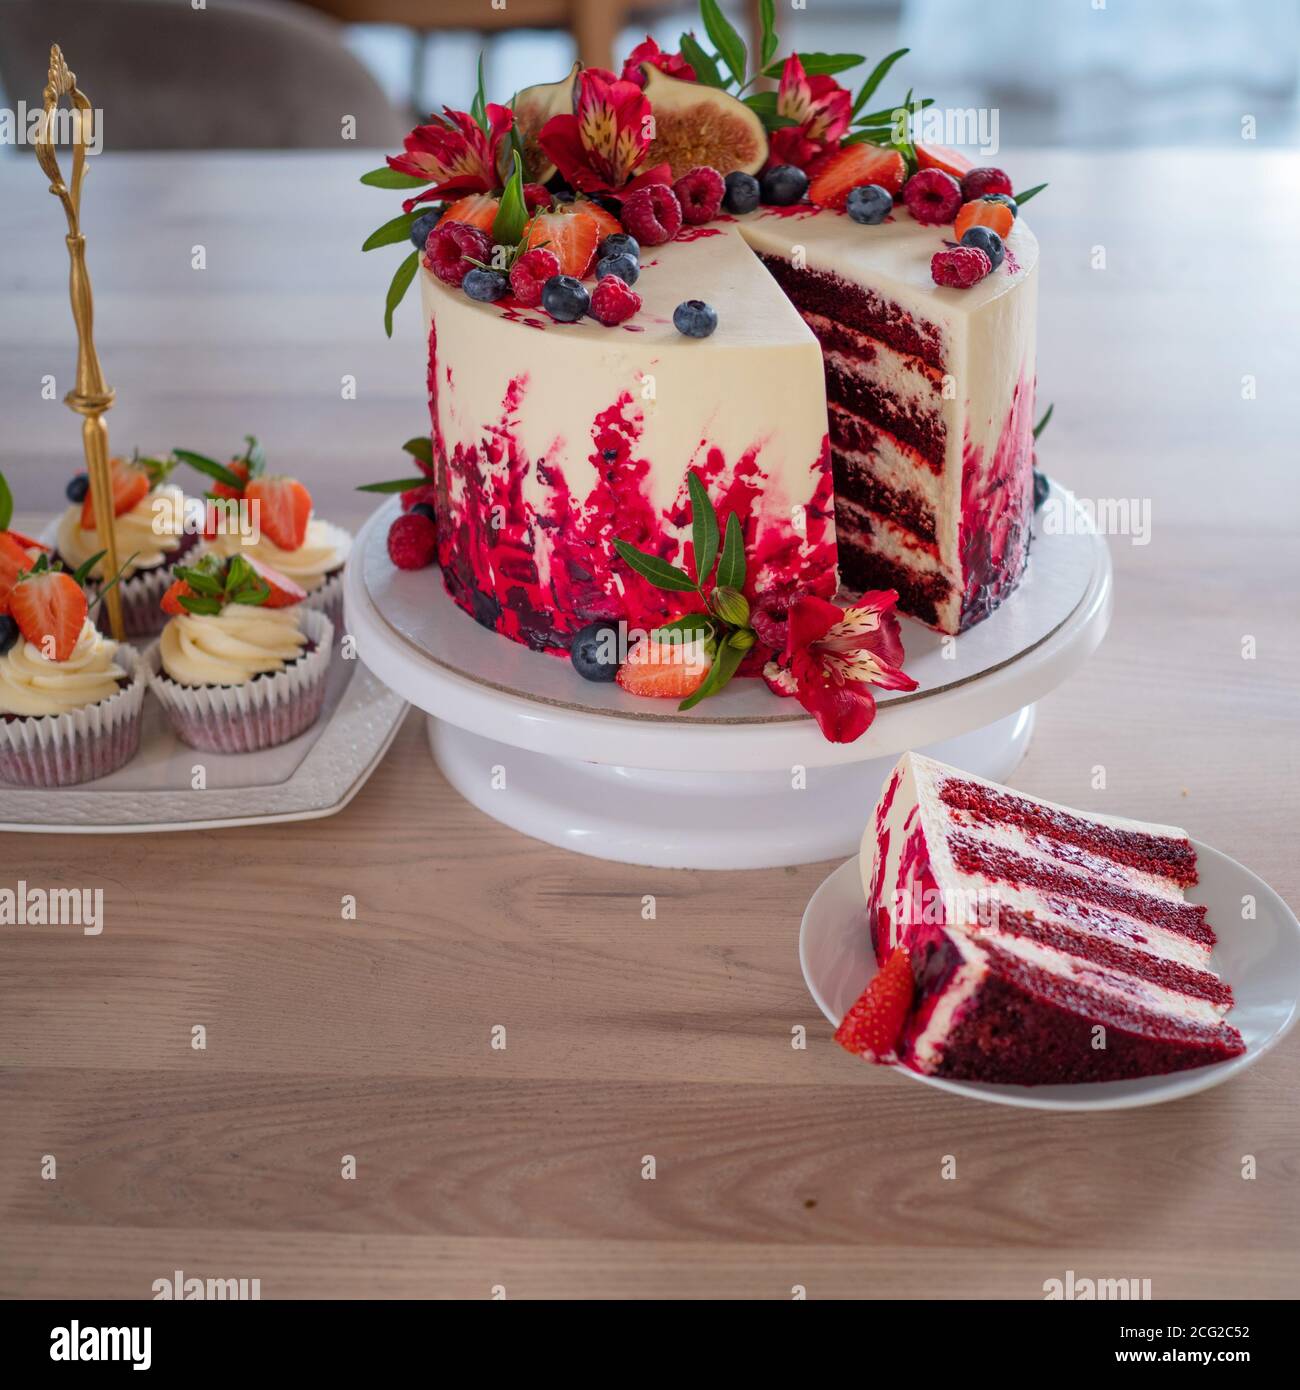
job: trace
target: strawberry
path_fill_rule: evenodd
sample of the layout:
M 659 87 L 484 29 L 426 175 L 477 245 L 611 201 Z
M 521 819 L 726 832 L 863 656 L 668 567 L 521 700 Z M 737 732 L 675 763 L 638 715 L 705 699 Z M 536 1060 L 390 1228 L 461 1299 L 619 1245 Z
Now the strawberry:
M 867 1060 L 880 1063 L 896 1061 L 894 1046 L 912 1003 L 914 983 L 909 950 L 898 945 L 883 966 L 845 1016 L 835 1033 L 835 1040 L 848 1051 Z
M 269 586 L 270 594 L 262 606 L 269 608 L 281 608 L 291 606 L 306 599 L 306 591 L 290 578 L 262 562 L 250 556 L 246 556 L 247 563 L 251 566 L 261 580 Z
M 1003 204 L 981 198 L 964 203 L 957 213 L 954 226 L 955 239 L 959 242 L 967 230 L 973 226 L 984 226 L 994 231 L 1004 240 L 1008 237 L 1013 227 L 1015 218 L 1010 208 Z
M 184 615 L 187 611 L 178 600 L 185 597 L 195 597 L 195 592 L 186 580 L 178 579 L 172 583 L 163 596 L 160 606 L 163 612 L 173 616 Z
M 811 202 L 820 207 L 844 211 L 849 192 L 852 188 L 868 184 L 878 185 L 892 195 L 897 195 L 903 185 L 907 166 L 901 154 L 895 150 L 881 148 L 868 144 L 858 144 L 839 148 L 817 159 L 811 167 L 808 195 Z
M 579 197 L 572 205 L 573 210 L 595 219 L 600 229 L 600 241 L 609 236 L 623 233 L 624 228 L 619 218 L 613 213 L 595 201 Z
M 118 457 L 109 461 L 115 516 L 123 515 L 137 505 L 148 493 L 151 485 L 148 470 L 142 465 Z M 96 527 L 92 491 L 88 489 L 82 505 L 80 523 L 81 529 L 92 530 Z
M 244 486 L 238 489 L 226 483 L 219 481 L 213 481 L 210 490 L 213 495 L 221 498 L 234 499 L 242 497 L 250 477 L 250 466 L 246 459 L 233 459 L 227 466 L 229 470 L 239 478 Z
M 9 612 L 9 598 L 19 573 L 24 570 L 30 570 L 33 562 L 28 549 L 13 532 L 0 532 L 0 615 Z
M 47 570 L 16 583 L 10 596 L 10 612 L 24 638 L 47 658 L 56 661 L 66 661 L 74 650 L 87 617 L 88 605 L 85 593 L 70 575 L 64 572 Z
M 974 167 L 972 161 L 957 151 L 940 145 L 924 145 L 918 142 L 914 146 L 917 157 L 917 164 L 920 169 L 934 168 L 951 175 L 959 181 Z
M 560 273 L 581 279 L 588 272 L 598 244 L 605 234 L 601 229 L 602 224 L 584 209 L 590 205 L 584 203 L 582 211 L 540 213 L 528 224 L 527 243 L 529 249 L 544 244 L 560 261 Z
M 616 674 L 617 683 L 631 694 L 660 698 L 683 699 L 692 694 L 702 685 L 713 663 L 700 642 L 661 642 L 650 639 L 637 642 Z
M 484 231 L 490 232 L 499 207 L 499 199 L 482 193 L 474 193 L 461 198 L 449 206 L 440 220 L 452 221 L 474 226 Z
M 281 550 L 297 550 L 303 543 L 312 509 L 312 499 L 306 487 L 295 479 L 280 476 L 256 478 L 248 485 L 244 496 L 251 502 L 257 502 L 260 508 L 260 529 Z

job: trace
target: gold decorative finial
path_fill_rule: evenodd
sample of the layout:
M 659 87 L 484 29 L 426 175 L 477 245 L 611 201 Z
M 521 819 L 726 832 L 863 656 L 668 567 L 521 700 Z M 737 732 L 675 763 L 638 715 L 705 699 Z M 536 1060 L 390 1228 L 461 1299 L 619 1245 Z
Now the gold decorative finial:
M 80 227 L 81 191 L 86 172 L 86 140 L 93 133 L 94 111 L 85 95 L 81 92 L 59 46 L 51 45 L 48 81 L 43 93 L 43 116 L 36 146 L 37 161 L 50 181 L 50 192 L 61 200 L 69 227 L 66 239 L 70 257 L 70 297 L 79 342 L 75 388 L 64 398 L 70 408 L 83 417 L 82 436 L 100 545 L 105 552 L 101 570 L 106 577 L 117 574 L 118 564 L 107 428 L 104 416 L 115 400 L 115 392 L 106 385 L 93 340 L 93 296 L 85 258 L 85 238 Z M 55 153 L 56 113 L 61 98 L 70 100 L 73 152 L 70 182 L 65 182 Z M 119 641 L 124 635 L 120 592 L 115 585 L 104 596 L 113 635 Z

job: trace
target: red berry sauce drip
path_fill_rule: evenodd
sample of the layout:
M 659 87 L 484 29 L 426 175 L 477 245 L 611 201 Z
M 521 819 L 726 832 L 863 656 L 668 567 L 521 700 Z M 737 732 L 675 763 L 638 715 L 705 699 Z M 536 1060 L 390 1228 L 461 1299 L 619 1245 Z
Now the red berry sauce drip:
M 885 787 L 875 817 L 875 835 L 876 847 L 868 898 L 868 914 L 874 951 L 878 963 L 882 967 L 892 948 L 888 929 L 890 919 L 888 909 L 884 902 L 884 876 L 890 843 L 890 834 L 887 821 L 902 775 L 901 770 L 896 768 Z

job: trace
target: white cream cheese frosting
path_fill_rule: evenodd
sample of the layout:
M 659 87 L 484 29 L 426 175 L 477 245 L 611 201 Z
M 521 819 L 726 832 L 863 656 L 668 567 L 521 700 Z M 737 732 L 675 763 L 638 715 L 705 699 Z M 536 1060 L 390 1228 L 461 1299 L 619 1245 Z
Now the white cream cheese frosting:
M 313 516 L 308 524 L 303 544 L 295 550 L 282 549 L 263 533 L 253 540 L 233 530 L 216 536 L 205 542 L 208 550 L 224 556 L 240 554 L 265 564 L 294 581 L 307 592 L 313 592 L 324 584 L 327 575 L 344 565 L 350 551 L 352 538 L 346 530 Z
M 84 622 L 74 650 L 67 660 L 60 662 L 47 659 L 38 647 L 20 636 L 10 650 L 0 658 L 0 713 L 26 717 L 59 715 L 93 705 L 117 693 L 121 679 L 130 674 L 126 666 L 115 661 L 119 644 L 99 632 L 88 617 Z
M 300 628 L 298 613 L 294 608 L 268 609 L 251 605 L 229 604 L 216 615 L 186 614 L 171 618 L 162 632 L 160 648 L 161 667 L 167 676 L 182 685 L 243 685 L 261 674 L 278 672 L 298 656 L 308 640 Z
M 128 579 L 138 571 L 161 565 L 180 548 L 185 535 L 176 523 L 183 515 L 185 499 L 182 489 L 173 484 L 161 484 L 148 493 L 130 510 L 115 518 L 115 531 L 118 554 L 121 562 L 134 555 L 134 560 L 124 568 L 123 577 Z M 69 569 L 76 569 L 102 548 L 97 529 L 86 529 L 81 526 L 82 504 L 72 504 L 60 517 L 57 530 L 57 551 Z M 104 579 L 102 561 L 90 572 L 93 579 Z

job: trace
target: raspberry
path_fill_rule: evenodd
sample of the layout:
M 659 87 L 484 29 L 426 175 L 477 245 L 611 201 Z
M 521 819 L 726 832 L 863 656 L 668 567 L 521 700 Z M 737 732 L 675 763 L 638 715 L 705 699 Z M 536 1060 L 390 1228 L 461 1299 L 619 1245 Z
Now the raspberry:
M 991 271 L 991 262 L 986 253 L 977 247 L 958 246 L 936 253 L 931 260 L 931 275 L 937 285 L 961 288 L 969 288 L 985 277 Z
M 977 167 L 966 173 L 961 180 L 962 197 L 967 201 L 975 200 L 989 194 L 1002 194 L 1011 195 L 1013 191 L 1012 184 L 1006 172 L 994 167 Z
M 639 295 L 633 290 L 617 275 L 609 274 L 598 283 L 592 292 L 589 312 L 591 316 L 606 326 L 614 326 L 629 318 L 641 307 L 642 301 Z
M 691 169 L 674 183 L 673 190 L 680 202 L 684 222 L 695 225 L 707 222 L 719 214 L 726 189 L 725 183 L 720 173 L 710 166 L 698 166 Z
M 664 184 L 649 184 L 631 194 L 622 204 L 622 220 L 625 230 L 631 233 L 642 246 L 663 244 L 672 240 L 682 226 L 682 206 L 675 192 Z
M 436 507 L 436 486 L 432 483 L 415 487 L 401 494 L 401 504 L 403 512 L 409 512 L 416 505 L 422 503 Z
M 919 171 L 908 180 L 903 189 L 903 199 L 914 219 L 923 225 L 935 225 L 952 222 L 962 204 L 961 186 L 952 175 L 938 169 L 932 168 Z
M 511 291 L 520 304 L 526 307 L 537 307 L 541 302 L 542 290 L 546 281 L 560 272 L 559 259 L 552 251 L 539 247 L 527 251 L 517 259 L 509 274 Z
M 472 268 L 471 259 L 486 262 L 491 260 L 492 242 L 484 230 L 462 223 L 444 221 L 435 228 L 428 239 L 425 263 L 435 276 L 449 285 L 460 286 L 467 272 Z
M 552 205 L 552 198 L 550 193 L 544 185 L 537 183 L 529 183 L 524 185 L 522 191 L 526 209 L 530 214 L 538 210 L 549 210 Z
M 388 533 L 387 540 L 388 553 L 394 565 L 400 569 L 415 570 L 428 566 L 434 558 L 437 546 L 437 531 L 434 523 L 420 513 L 408 512 L 394 520 Z

